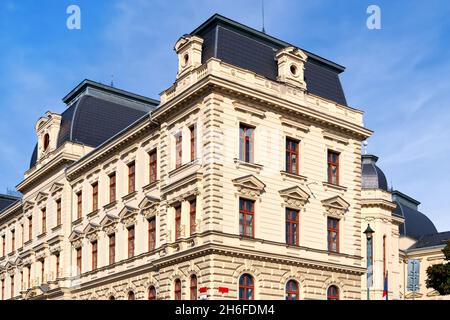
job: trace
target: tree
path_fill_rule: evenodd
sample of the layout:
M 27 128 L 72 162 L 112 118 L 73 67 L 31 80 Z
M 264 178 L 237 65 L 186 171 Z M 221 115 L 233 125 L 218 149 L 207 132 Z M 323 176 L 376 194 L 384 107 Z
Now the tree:
M 427 274 L 428 278 L 427 277 L 426 284 L 427 288 L 432 288 L 436 290 L 440 295 L 446 295 L 450 294 L 450 239 L 442 251 L 444 254 L 446 262 L 430 266 L 427 270 Z

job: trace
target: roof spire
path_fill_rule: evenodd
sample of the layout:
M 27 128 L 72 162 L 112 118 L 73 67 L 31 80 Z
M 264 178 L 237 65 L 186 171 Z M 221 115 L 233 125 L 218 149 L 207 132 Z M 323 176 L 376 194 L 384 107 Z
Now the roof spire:
M 265 28 L 265 21 L 264 6 L 264 0 L 261 1 L 262 7 L 262 32 L 265 33 L 266 33 Z
M 111 78 L 110 86 L 113 87 L 114 87 L 114 76 L 112 73 Z

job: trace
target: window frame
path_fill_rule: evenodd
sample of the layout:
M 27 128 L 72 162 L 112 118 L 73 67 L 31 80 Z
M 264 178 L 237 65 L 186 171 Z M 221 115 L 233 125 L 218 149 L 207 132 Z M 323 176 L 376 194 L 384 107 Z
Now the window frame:
M 285 157 L 286 161 L 285 165 L 285 169 L 287 173 L 293 174 L 295 175 L 299 175 L 299 157 L 300 141 L 286 136 Z M 293 172 L 292 167 L 292 157 L 295 156 L 296 158 L 295 172 Z M 291 147 L 290 149 L 290 144 L 294 144 L 296 147 L 294 151 Z
M 116 172 L 112 172 L 108 177 L 109 177 L 109 203 L 114 203 L 112 202 L 116 201 Z
M 340 290 L 338 286 L 334 285 L 330 285 L 327 289 L 327 300 L 340 300 Z M 336 291 L 336 294 L 331 295 L 330 292 L 330 291 L 333 287 Z
M 255 236 L 255 207 L 256 201 L 249 199 L 243 198 L 239 198 L 239 234 L 241 237 L 248 238 L 254 238 Z M 249 225 L 247 223 L 247 216 L 251 216 L 252 217 L 251 222 L 251 231 L 252 231 L 251 235 L 247 235 L 247 230 Z M 246 204 L 251 204 L 249 211 L 248 209 Z M 243 203 L 242 208 L 244 209 L 241 209 L 241 203 Z M 241 231 L 241 224 L 242 226 L 242 234 Z M 241 216 L 242 214 L 242 218 L 241 220 Z M 243 221 L 243 226 L 242 224 Z
M 286 233 L 286 244 L 294 246 L 299 246 L 299 240 L 300 218 L 300 210 L 290 208 L 286 208 L 285 211 Z M 293 234 L 294 225 L 296 225 L 295 240 L 296 241 L 292 241 L 294 240 L 294 232 Z M 293 213 L 297 214 L 295 219 L 291 219 Z
M 41 209 L 41 224 L 42 222 L 41 229 L 41 234 L 45 234 L 47 230 L 46 231 L 47 223 L 47 211 L 45 207 Z
M 190 229 L 190 236 L 191 236 L 198 230 L 194 230 L 196 229 L 196 219 L 197 203 L 197 199 L 193 199 L 189 201 L 189 206 L 190 212 L 189 210 Z
M 56 226 L 60 226 L 61 224 L 61 220 L 62 206 L 62 202 L 61 198 L 60 198 L 55 201 L 56 205 Z
M 190 278 L 190 300 L 198 300 L 197 290 L 198 286 L 198 280 L 196 275 L 194 273 Z
M 91 242 L 91 266 L 92 270 L 96 270 L 98 267 L 98 242 L 99 241 L 95 240 Z
M 328 252 L 339 253 L 340 251 L 340 247 L 339 249 L 340 243 L 340 219 L 339 219 L 332 217 L 327 217 L 327 234 Z M 332 237 L 330 236 L 333 232 L 336 233 L 336 250 L 331 250 L 331 245 L 335 243 L 332 241 Z M 336 228 L 335 228 L 331 226 L 330 228 L 330 221 L 336 221 Z
M 136 164 L 134 160 L 127 165 L 128 169 L 128 194 L 130 194 L 136 191 Z
M 330 149 L 328 149 L 327 154 L 327 180 L 329 184 L 338 185 L 339 185 L 340 181 L 339 182 L 340 170 L 340 159 L 341 153 Z M 336 167 L 336 174 L 335 176 L 336 182 L 332 181 L 333 177 L 332 170 L 333 167 Z M 332 154 L 336 156 L 336 162 L 334 162 L 331 158 Z
M 82 197 L 83 192 L 81 191 L 80 191 L 76 194 L 77 198 L 77 219 L 81 219 L 82 217 L 82 208 L 83 204 Z
M 134 226 L 130 226 L 127 228 L 128 234 L 128 242 L 127 240 L 128 246 L 128 258 L 131 258 L 135 256 L 135 226 L 133 225 Z
M 154 216 L 148 219 L 148 250 L 151 251 L 155 250 L 156 248 L 156 217 Z
M 197 129 L 195 124 L 189 127 L 190 135 L 190 160 L 193 161 L 196 159 L 196 151 L 197 145 L 196 141 L 197 137 Z
M 255 280 L 254 278 L 251 274 L 245 273 L 239 277 L 239 282 L 238 294 L 239 300 L 254 300 L 255 292 Z M 247 295 L 247 290 L 251 288 L 251 295 L 249 298 Z M 248 283 L 249 278 L 251 280 L 251 284 Z M 241 289 L 243 293 L 243 296 L 241 296 Z
M 174 300 L 182 300 L 182 288 L 181 279 L 178 278 L 174 280 Z
M 179 238 L 180 240 L 181 232 L 181 224 L 182 208 L 181 204 L 179 205 L 178 205 L 174 208 L 175 210 L 175 240 L 176 242 Z
M 178 168 L 182 166 L 183 160 L 182 158 L 183 154 L 182 146 L 183 142 L 183 137 L 181 131 L 179 134 L 175 135 L 175 168 Z
M 157 181 L 157 150 L 156 148 L 149 152 L 149 184 L 153 183 Z
M 254 150 L 255 138 L 254 140 L 255 134 L 255 127 L 240 122 L 239 129 L 239 160 L 248 163 L 255 163 Z M 247 131 L 251 130 L 250 136 L 248 136 Z M 248 159 L 246 158 L 248 154 Z
M 108 234 L 108 239 L 109 257 L 109 265 L 111 265 L 115 263 L 116 249 L 116 235 L 117 234 L 113 233 L 109 235 Z
M 91 187 L 92 187 L 92 212 L 94 212 L 98 210 L 98 198 L 99 184 L 100 183 L 97 182 L 93 183 Z
M 148 288 L 148 300 L 152 301 L 157 300 L 156 291 L 155 285 L 154 287 L 153 285 Z
M 31 214 L 28 218 L 28 239 L 29 237 L 28 241 L 32 240 L 33 238 L 33 218 Z
M 285 289 L 286 300 L 300 300 L 300 286 L 298 281 L 293 279 L 291 279 L 286 282 Z M 292 288 L 292 284 L 294 284 L 295 282 L 296 288 L 294 291 Z M 292 298 L 293 296 L 294 294 L 296 298 L 294 299 Z
M 77 271 L 77 276 L 80 276 L 82 272 L 82 247 L 79 247 L 75 249 L 76 251 L 76 264 L 77 268 L 76 273 Z

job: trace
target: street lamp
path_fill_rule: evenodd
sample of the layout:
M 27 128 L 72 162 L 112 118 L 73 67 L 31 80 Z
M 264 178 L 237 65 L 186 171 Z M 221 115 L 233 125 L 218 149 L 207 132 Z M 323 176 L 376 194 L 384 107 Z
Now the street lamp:
M 366 229 L 363 233 L 366 235 L 367 243 L 367 300 L 370 300 L 370 287 L 372 284 L 372 274 L 373 270 L 372 261 L 372 252 L 373 234 L 376 232 L 370 227 L 369 223 Z

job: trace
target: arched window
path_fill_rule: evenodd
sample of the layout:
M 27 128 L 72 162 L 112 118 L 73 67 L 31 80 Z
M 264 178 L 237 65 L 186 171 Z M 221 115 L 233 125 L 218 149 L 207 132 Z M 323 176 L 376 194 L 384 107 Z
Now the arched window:
M 46 151 L 49 145 L 50 139 L 49 135 L 48 133 L 44 135 L 43 145 L 44 151 Z
M 130 291 L 128 294 L 128 300 L 135 300 L 135 295 L 133 291 Z
M 244 274 L 240 277 L 239 282 L 239 299 L 242 300 L 253 300 L 254 298 L 254 280 L 252 276 L 248 274 Z
M 294 280 L 291 280 L 286 283 L 286 300 L 299 300 L 299 286 L 298 282 Z
M 110 300 L 115 300 L 115 297 L 114 296 L 110 296 L 109 299 Z
M 192 275 L 190 279 L 190 299 L 193 300 L 197 300 L 197 279 L 196 275 Z
M 330 300 L 339 300 L 339 288 L 336 286 L 335 285 L 332 285 L 328 288 L 327 293 L 327 299 Z
M 181 300 L 181 281 L 180 279 L 176 279 L 174 283 L 174 299 L 177 300 Z
M 156 290 L 154 286 L 150 286 L 148 290 L 148 300 L 156 300 Z

